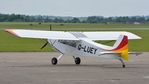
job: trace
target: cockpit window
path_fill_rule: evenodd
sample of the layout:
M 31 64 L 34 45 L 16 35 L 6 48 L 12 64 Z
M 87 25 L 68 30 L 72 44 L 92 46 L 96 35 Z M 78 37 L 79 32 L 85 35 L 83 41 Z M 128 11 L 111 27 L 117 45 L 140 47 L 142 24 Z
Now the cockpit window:
M 77 46 L 76 41 L 64 40 L 59 40 L 57 41 L 63 44 L 68 45 L 74 47 L 76 47 Z

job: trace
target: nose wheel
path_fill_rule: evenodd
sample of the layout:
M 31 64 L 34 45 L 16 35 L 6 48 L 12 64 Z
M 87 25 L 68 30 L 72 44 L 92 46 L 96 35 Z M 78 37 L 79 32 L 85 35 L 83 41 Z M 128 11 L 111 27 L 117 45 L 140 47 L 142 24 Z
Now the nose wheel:
M 78 66 L 81 62 L 81 59 L 78 57 L 75 58 L 75 62 Z

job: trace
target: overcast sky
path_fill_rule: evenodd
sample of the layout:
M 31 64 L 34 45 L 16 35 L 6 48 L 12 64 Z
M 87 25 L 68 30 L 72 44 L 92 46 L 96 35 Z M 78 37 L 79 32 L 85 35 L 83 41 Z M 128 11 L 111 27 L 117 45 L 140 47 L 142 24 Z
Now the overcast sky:
M 45 15 L 62 16 L 95 16 L 93 15 L 102 16 L 125 16 L 142 15 L 149 15 L 149 0 L 0 0 L 0 13 L 7 13 L 11 14 L 12 13 L 19 14 L 36 15 Z

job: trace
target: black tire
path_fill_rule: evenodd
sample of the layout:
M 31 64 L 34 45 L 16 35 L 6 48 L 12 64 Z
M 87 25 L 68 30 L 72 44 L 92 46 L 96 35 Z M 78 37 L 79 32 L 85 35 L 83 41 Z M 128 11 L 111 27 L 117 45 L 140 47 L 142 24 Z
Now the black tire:
M 75 58 L 75 62 L 78 66 L 81 62 L 81 59 L 78 57 Z
M 127 66 L 123 65 L 121 66 L 124 68 Z
M 58 61 L 57 58 L 53 57 L 55 58 L 52 58 L 51 63 L 54 65 L 56 65 Z

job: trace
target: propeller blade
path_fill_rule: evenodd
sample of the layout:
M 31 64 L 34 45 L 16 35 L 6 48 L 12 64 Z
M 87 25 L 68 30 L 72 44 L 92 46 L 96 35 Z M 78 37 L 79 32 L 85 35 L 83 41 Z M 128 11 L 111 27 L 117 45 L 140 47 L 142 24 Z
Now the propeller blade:
M 40 48 L 42 49 L 47 46 L 48 42 L 47 42 Z

